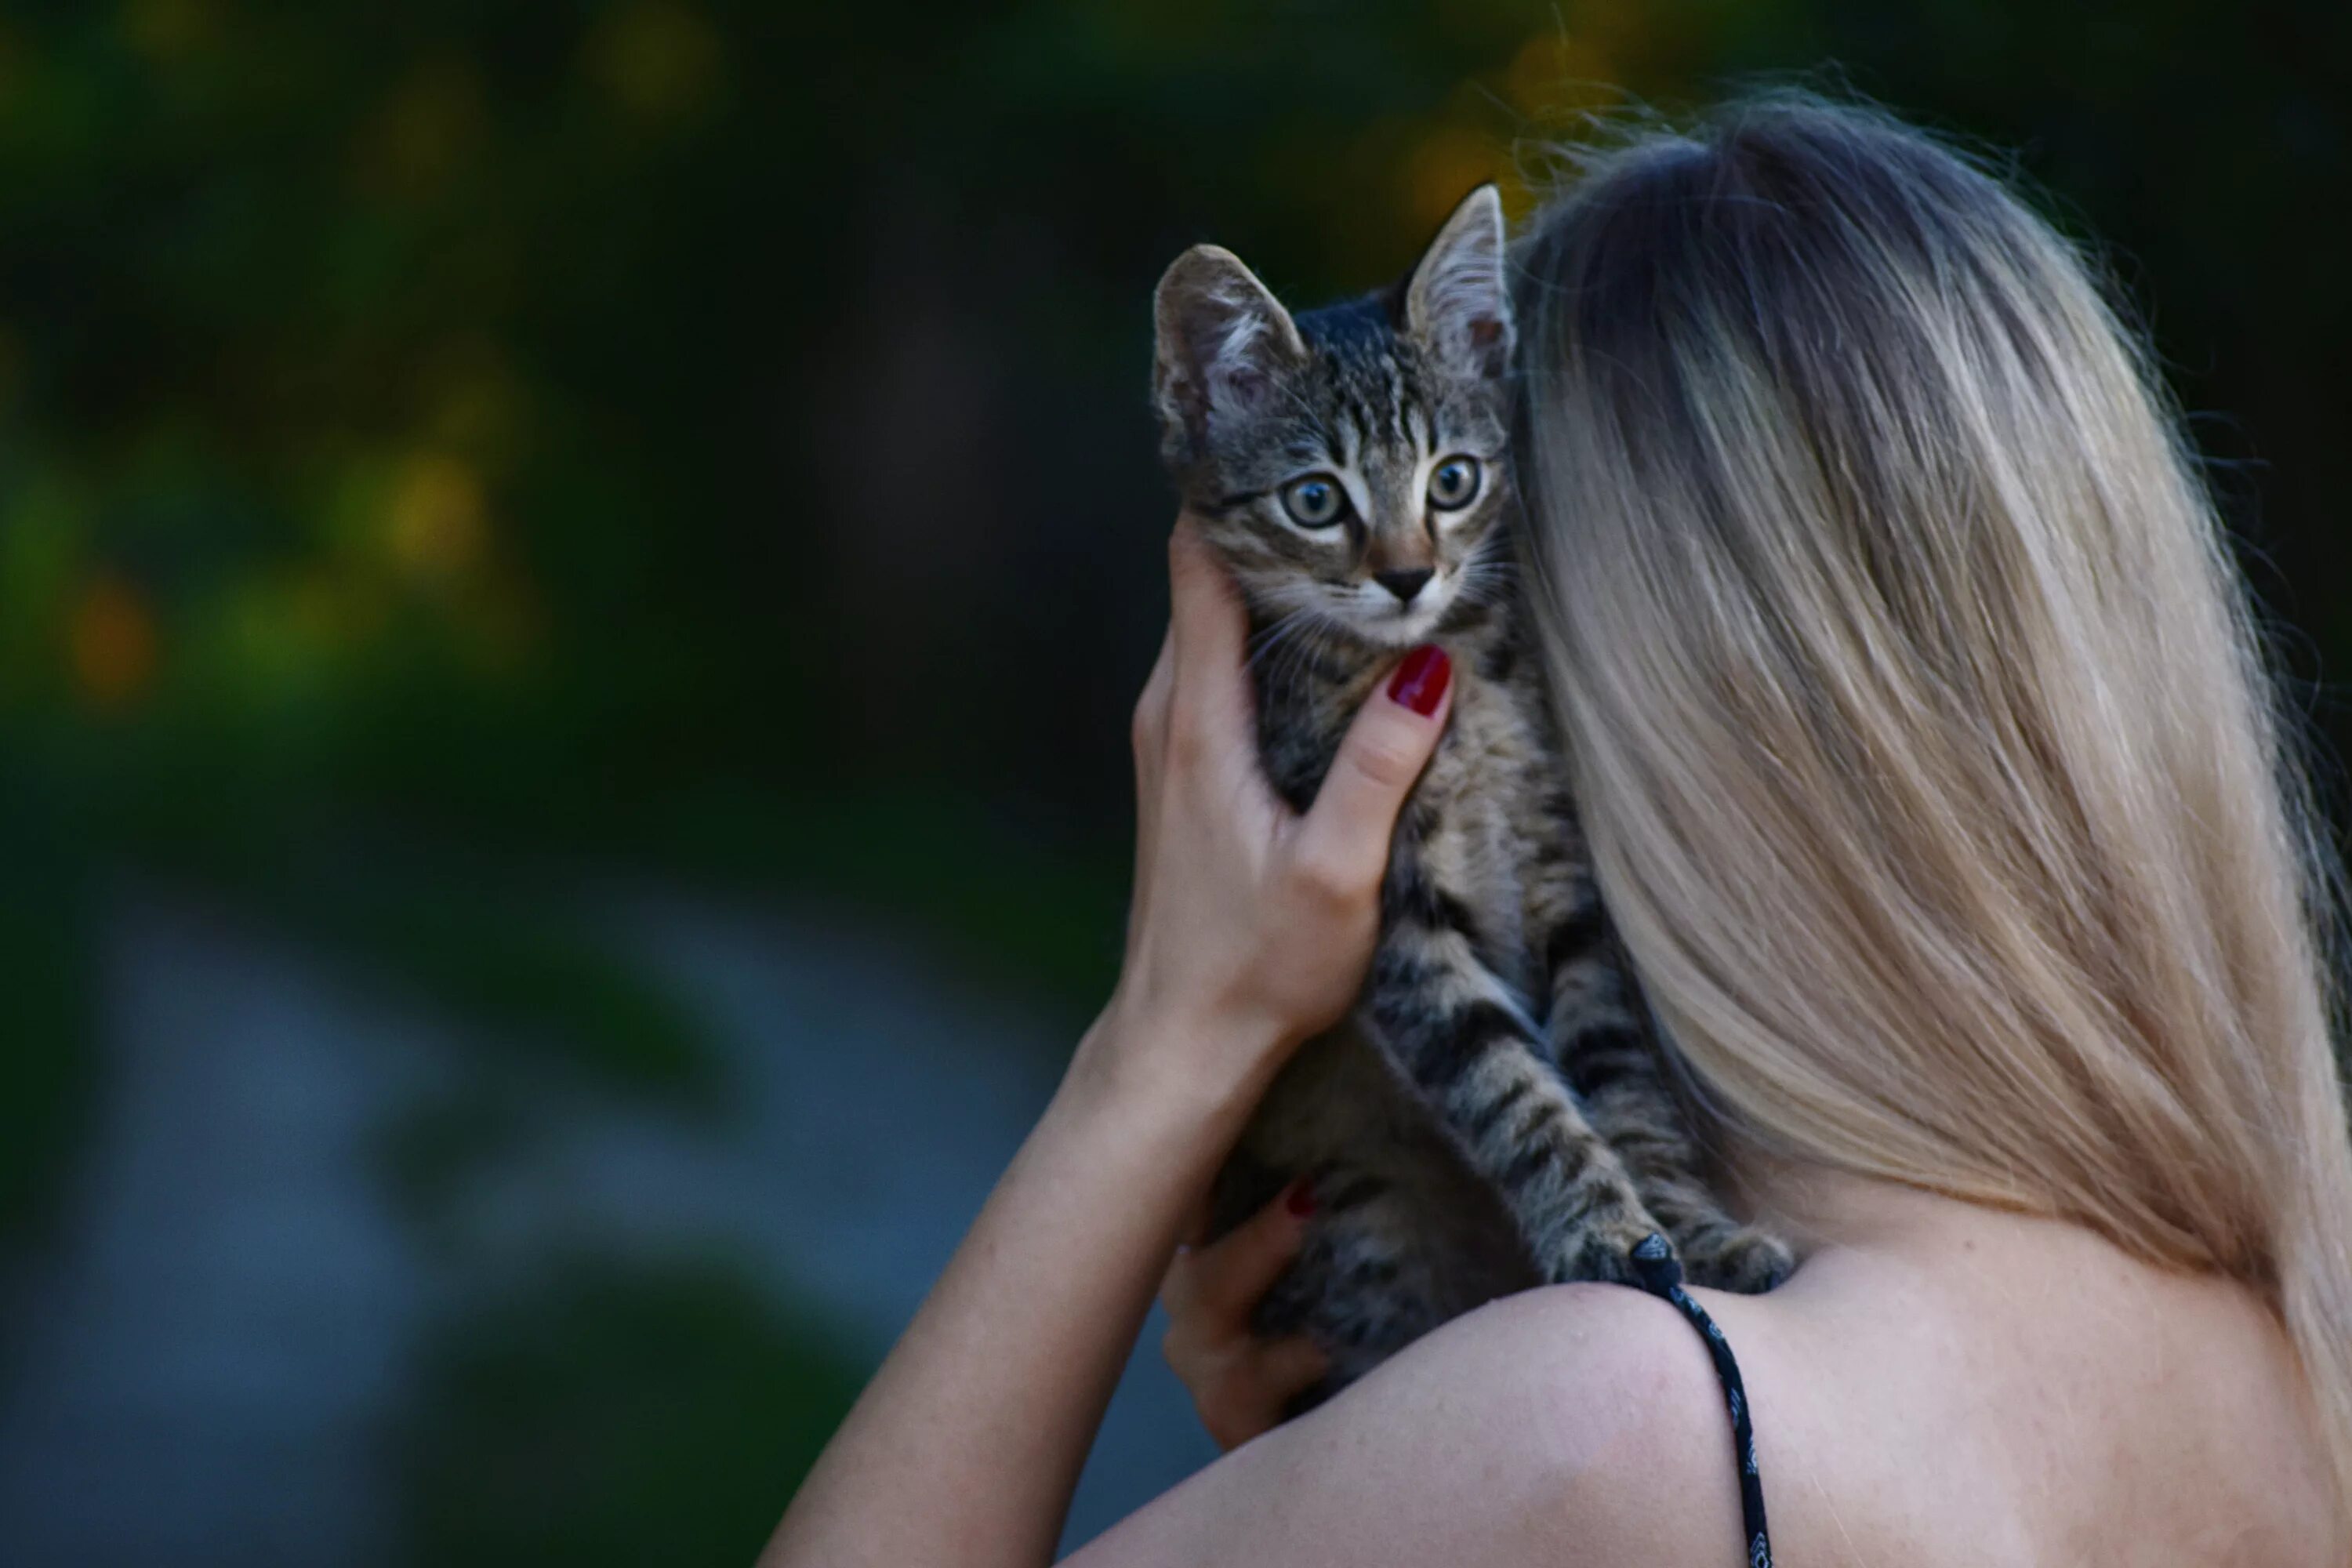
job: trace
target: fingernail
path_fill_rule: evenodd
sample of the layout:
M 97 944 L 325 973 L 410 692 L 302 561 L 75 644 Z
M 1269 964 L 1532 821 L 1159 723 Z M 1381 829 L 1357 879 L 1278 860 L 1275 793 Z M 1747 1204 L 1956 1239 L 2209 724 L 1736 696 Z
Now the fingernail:
M 1290 1214 L 1300 1218 L 1310 1217 L 1318 1206 L 1311 1181 L 1303 1177 L 1293 1182 L 1285 1195 L 1285 1205 Z
M 1400 664 L 1387 688 L 1390 698 L 1423 717 L 1433 714 L 1443 700 L 1450 680 L 1451 660 L 1443 648 L 1433 644 L 1425 644 L 1412 649 Z

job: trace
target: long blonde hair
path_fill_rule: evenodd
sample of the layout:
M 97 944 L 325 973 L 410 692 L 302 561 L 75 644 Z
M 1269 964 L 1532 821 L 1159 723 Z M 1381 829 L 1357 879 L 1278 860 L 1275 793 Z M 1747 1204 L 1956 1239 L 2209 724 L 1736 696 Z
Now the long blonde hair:
M 1664 1023 L 1706 1100 L 1761 1149 L 2091 1227 L 2144 1260 L 2242 1279 L 2284 1320 L 2326 1424 L 2340 1486 L 2352 1500 L 2352 1157 L 2330 1027 L 2332 879 L 2225 541 L 2153 372 L 2069 243 L 1971 161 L 1874 111 L 1780 98 L 1734 105 L 1689 135 L 1650 133 L 1601 154 L 1518 248 L 1525 383 L 1520 449 L 1540 624 L 1603 889 Z

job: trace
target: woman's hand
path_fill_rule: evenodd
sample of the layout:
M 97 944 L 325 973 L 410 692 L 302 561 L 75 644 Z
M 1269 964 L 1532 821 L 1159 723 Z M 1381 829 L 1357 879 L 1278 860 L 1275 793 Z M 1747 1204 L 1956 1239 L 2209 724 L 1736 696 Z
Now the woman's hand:
M 1270 1342 L 1255 1336 L 1250 1321 L 1258 1304 L 1297 1252 L 1315 1205 L 1312 1190 L 1301 1180 L 1256 1215 L 1213 1244 L 1179 1249 L 1161 1287 L 1160 1299 L 1172 1322 L 1162 1347 L 1165 1359 L 1192 1396 L 1203 1426 L 1222 1448 L 1231 1450 L 1278 1424 L 1290 1400 L 1322 1378 L 1329 1364 L 1322 1350 L 1304 1336 Z
M 1375 940 L 1378 893 L 1397 810 L 1433 750 L 1444 721 L 1447 667 L 1434 650 L 1410 657 L 1355 721 L 1312 811 L 1301 818 L 1276 800 L 1258 769 L 1244 656 L 1245 616 L 1224 573 L 1181 521 L 1172 544 L 1172 631 L 1135 718 L 1139 815 L 1137 885 L 1121 981 L 1064 1081 L 923 1305 L 801 1487 L 762 1559 L 773 1568 L 879 1563 L 1016 1568 L 1049 1563 L 1084 1458 L 1186 1218 L 1288 1045 L 1338 1017 L 1354 997 Z M 1265 1419 L 1266 1394 L 1299 1369 L 1265 1361 L 1223 1376 L 1215 1421 L 1230 1436 Z M 1264 1293 L 1247 1283 L 1267 1257 L 1228 1243 L 1204 1251 L 1182 1279 L 1215 1289 L 1202 1303 Z M 1245 1314 L 1204 1315 L 1187 1305 L 1180 1316 L 1229 1352 Z
M 1136 878 L 1122 975 L 1104 1020 L 1081 1049 L 1118 1079 L 1138 1079 L 1150 1093 L 1252 1100 L 1288 1048 L 1341 1016 L 1358 994 L 1377 935 L 1379 893 L 1398 810 L 1434 749 L 1446 717 L 1450 667 L 1442 649 L 1417 648 L 1362 707 L 1308 813 L 1293 813 L 1273 793 L 1259 764 L 1245 654 L 1246 616 L 1233 583 L 1187 521 L 1180 520 L 1171 542 L 1171 631 L 1136 709 L 1133 729 L 1139 806 Z

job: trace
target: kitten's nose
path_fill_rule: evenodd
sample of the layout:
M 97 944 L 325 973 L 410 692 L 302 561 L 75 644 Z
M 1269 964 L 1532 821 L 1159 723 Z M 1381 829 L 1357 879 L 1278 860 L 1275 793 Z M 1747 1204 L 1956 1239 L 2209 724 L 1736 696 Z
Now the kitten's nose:
M 1373 575 L 1376 582 L 1390 591 L 1401 604 L 1409 604 L 1433 574 L 1431 568 L 1376 572 Z

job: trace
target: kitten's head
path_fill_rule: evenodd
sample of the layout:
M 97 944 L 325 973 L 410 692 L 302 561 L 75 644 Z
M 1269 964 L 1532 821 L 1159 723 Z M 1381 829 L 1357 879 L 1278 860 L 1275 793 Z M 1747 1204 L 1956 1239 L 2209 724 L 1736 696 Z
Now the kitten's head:
M 1504 272 L 1504 219 L 1492 185 L 1475 190 L 1454 213 L 1407 279 L 1381 295 L 1293 317 L 1234 255 L 1213 246 L 1194 247 L 1171 266 L 1158 288 L 1155 398 L 1163 425 L 1162 454 L 1209 542 L 1227 559 L 1249 601 L 1267 618 L 1303 614 L 1317 626 L 1384 647 L 1423 641 L 1454 606 L 1496 578 L 1509 546 L 1499 530 L 1510 504 L 1506 454 L 1512 321 Z

